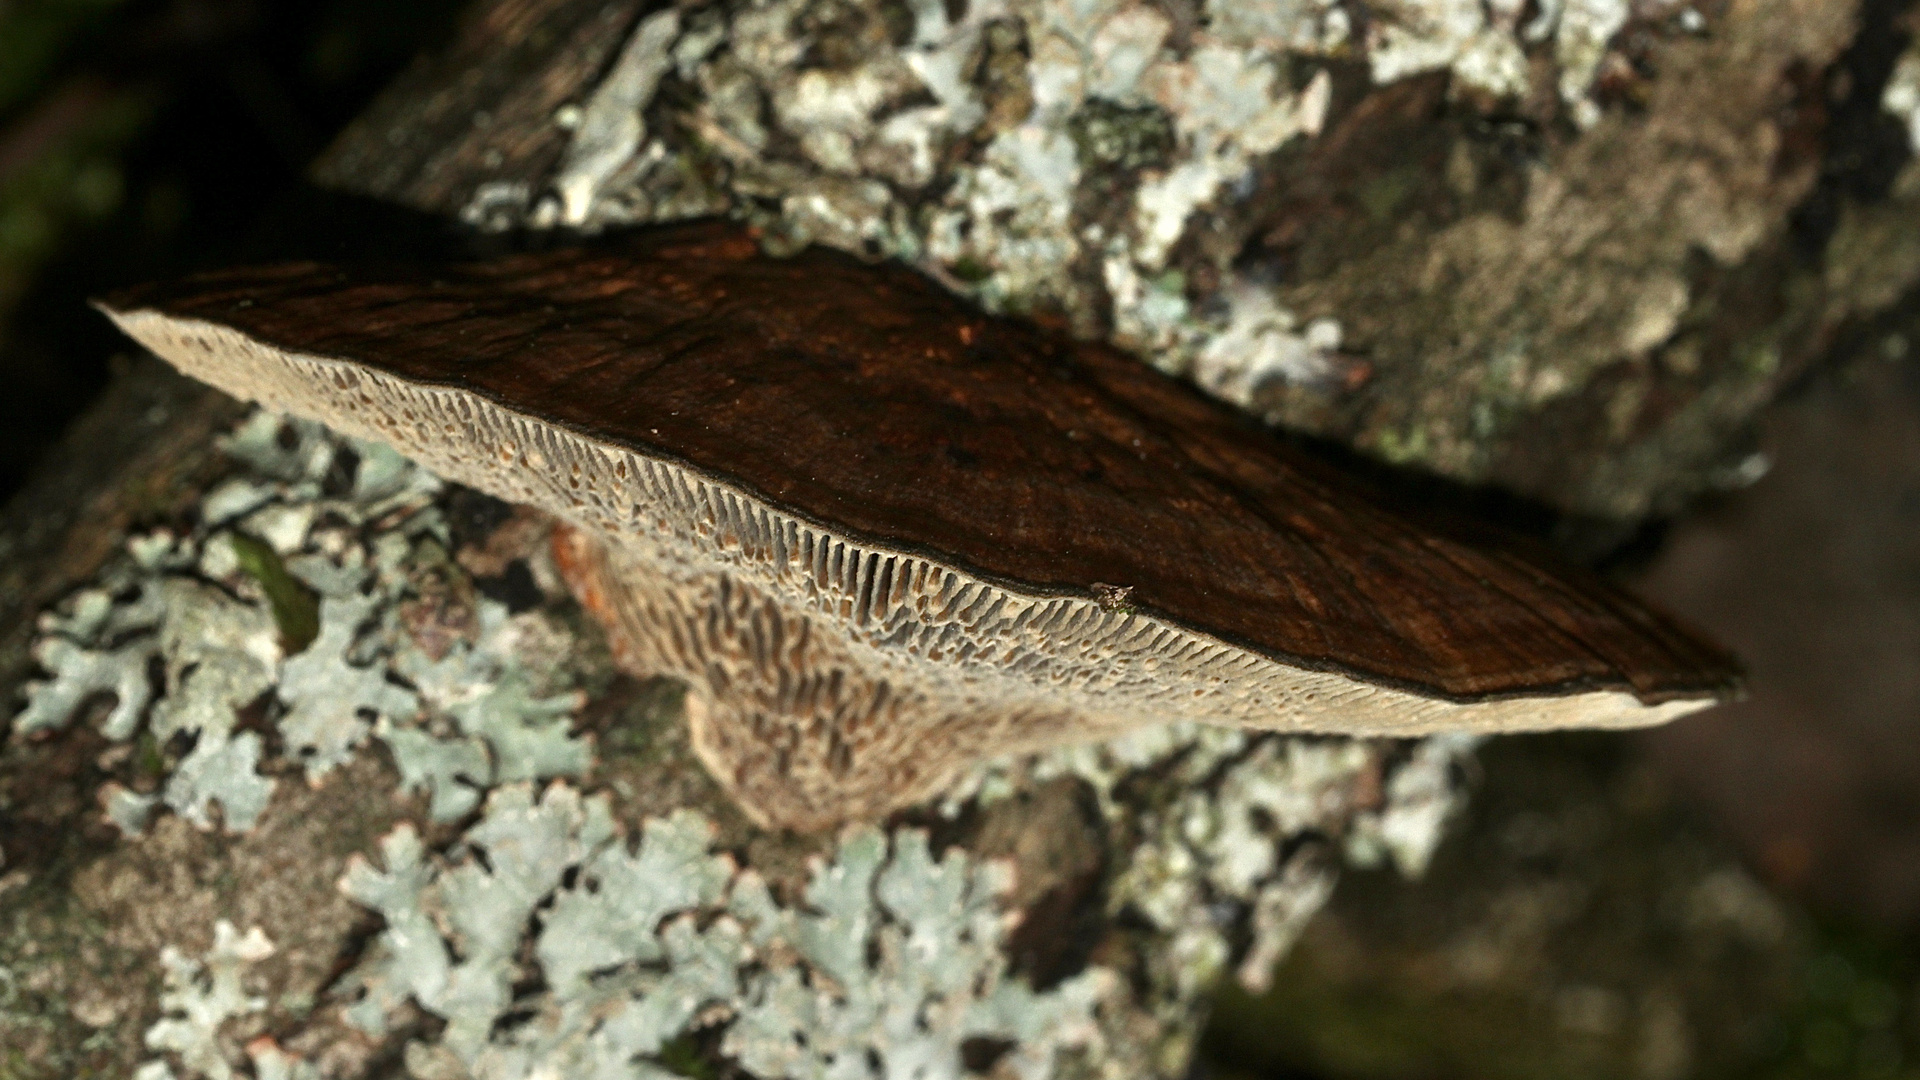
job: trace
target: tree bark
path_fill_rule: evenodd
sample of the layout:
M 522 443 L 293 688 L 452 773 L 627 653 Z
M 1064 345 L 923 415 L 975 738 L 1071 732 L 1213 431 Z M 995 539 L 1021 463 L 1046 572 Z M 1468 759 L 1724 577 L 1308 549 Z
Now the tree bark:
M 123 377 L 1 523 L 9 681 L 35 662 L 40 680 L 0 757 L 0 1059 L 10 1075 L 520 1076 L 540 1065 L 627 1075 L 892 1075 L 921 1060 L 932 1075 L 1182 1076 L 1211 986 L 1225 974 L 1259 986 L 1348 859 L 1422 867 L 1453 797 L 1462 743 L 1365 744 L 1182 731 L 985 767 L 947 799 L 865 832 L 804 837 L 753 830 L 690 758 L 672 687 L 622 678 L 548 564 L 546 520 L 428 480 L 319 430 L 239 419 L 237 405 L 143 365 Z M 594 229 L 716 212 L 750 219 L 775 249 L 814 241 L 908 261 L 982 303 L 1109 338 L 1253 411 L 1368 454 L 1459 481 L 1498 484 L 1571 513 L 1628 525 L 1744 475 L 1740 430 L 1773 390 L 1920 280 L 1920 255 L 1893 240 L 1914 209 L 1904 133 L 1879 108 L 1899 43 L 1887 8 L 1806 3 L 1608 17 L 1591 4 L 1543 32 L 1492 21 L 1455 40 L 1415 4 L 1397 16 L 1309 4 L 1263 22 L 1252 4 L 1116 4 L 1103 8 L 787 3 L 648 8 L 634 0 L 489 0 L 341 137 L 315 169 L 325 186 L 488 230 Z M 86 688 L 136 666 L 154 700 L 125 718 L 129 691 Z M 73 690 L 75 708 L 56 716 L 48 686 Z M 31 613 L 69 595 L 37 631 Z M 291 632 L 305 603 L 318 632 Z

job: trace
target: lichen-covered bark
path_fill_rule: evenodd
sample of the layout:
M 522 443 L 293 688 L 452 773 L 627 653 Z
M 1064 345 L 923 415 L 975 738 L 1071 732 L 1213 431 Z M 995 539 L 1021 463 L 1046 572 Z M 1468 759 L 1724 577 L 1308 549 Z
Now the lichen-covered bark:
M 774 246 L 813 242 L 906 259 L 986 304 L 1064 320 L 1082 334 L 1107 336 L 1259 414 L 1401 465 L 1509 488 L 1575 513 L 1617 520 L 1673 511 L 1689 494 L 1744 482 L 1742 430 L 1756 409 L 1846 326 L 1887 307 L 1916 281 L 1888 186 L 1910 149 L 1881 99 L 1903 35 L 1892 4 L 1555 4 L 1524 24 L 1517 10 L 1431 2 L 1384 6 L 1009 2 L 886 5 L 834 0 L 772 0 L 657 11 L 638 24 L 604 75 L 540 73 L 553 151 L 538 162 L 477 141 L 463 153 L 497 163 L 446 185 L 358 168 L 368 150 L 439 119 L 442 100 L 405 87 L 341 139 L 317 171 L 323 182 L 490 226 L 588 227 L 728 212 L 762 224 Z M 461 99 L 478 119 L 516 92 L 502 89 Z
M 596 82 L 644 5 L 638 0 L 507 0 L 475 7 L 443 53 L 417 61 L 354 125 L 354 130 L 379 133 L 377 137 L 342 140 L 333 147 L 323 168 L 341 187 L 433 212 L 499 176 L 542 175 L 553 167 L 565 144 L 565 134 L 552 126 L 553 113 L 579 93 L 579 88 Z
M 1282 1064 L 1324 1075 L 1635 1078 L 1643 1080 L 1807 1074 L 1834 1068 L 1832 1018 L 1862 1001 L 1862 1021 L 1838 1025 L 1839 1060 L 1867 1072 L 1898 1053 L 1900 987 L 1883 972 L 1832 952 L 1806 914 L 1771 893 L 1705 825 L 1689 815 L 1654 771 L 1618 743 L 1589 736 L 1558 735 L 1505 740 L 1479 755 L 1487 773 L 1470 810 L 1418 886 L 1370 875 L 1353 877 L 1278 972 L 1273 990 L 1259 998 L 1229 990 L 1213 1032 L 1219 1053 L 1252 1069 Z M 1840 968 L 1838 993 L 1822 985 L 1822 966 Z
M 27 650 L 38 610 L 91 574 L 116 550 L 131 525 L 179 512 L 207 471 L 211 432 L 240 414 L 238 403 L 174 372 L 156 360 L 144 359 L 118 372 L 105 397 L 77 421 L 0 515 L 0 681 L 15 685 L 27 674 Z
M 377 444 L 346 441 L 315 425 L 258 413 L 186 454 L 207 467 L 167 481 L 168 499 L 35 623 L 32 678 L 0 756 L 0 961 L 10 992 L 0 1016 L 8 1078 L 104 1071 L 145 1077 L 371 1075 L 522 1077 L 553 1070 L 642 1077 L 739 1067 L 751 1076 L 884 1075 L 922 1062 L 937 1075 L 1173 1077 L 1187 1069 L 1205 996 L 1223 975 L 1257 986 L 1328 892 L 1340 858 L 1418 869 L 1452 801 L 1457 743 L 1409 747 L 1174 727 L 1036 757 L 987 762 L 934 803 L 840 834 L 805 836 L 755 828 L 693 759 L 676 687 L 616 676 L 604 643 L 554 573 L 550 520 L 444 484 Z M 116 490 L 127 481 L 118 464 L 91 480 Z
M 1320 902 L 1340 858 L 1420 865 L 1450 804 L 1454 746 L 1302 742 L 1186 730 L 984 768 L 949 798 L 868 832 L 808 838 L 754 831 L 691 760 L 671 688 L 613 677 L 592 629 L 540 567 L 545 522 L 455 490 L 380 488 L 407 473 L 366 445 L 344 455 L 326 433 L 265 426 L 215 452 L 235 405 L 148 371 L 123 384 L 4 522 L 9 686 L 38 638 L 39 678 L 72 694 L 77 711 L 36 690 L 0 752 L 0 1075 L 486 1076 L 597 1060 L 628 1072 L 806 1074 L 829 1058 L 859 1070 L 919 1053 L 949 1072 L 1137 1076 L 1184 1072 L 1205 990 L 1229 970 L 1255 985 Z M 1853 324 L 1907 295 L 1920 267 L 1905 226 L 1914 212 L 1894 4 L 1565 5 L 1529 22 L 1511 5 L 863 3 L 791 0 L 647 10 L 637 3 L 489 0 L 442 58 L 422 64 L 339 142 L 318 170 L 327 184 L 482 226 L 604 226 L 725 211 L 754 220 L 774 247 L 812 241 L 905 258 L 978 300 L 1111 337 L 1237 403 L 1395 461 L 1509 487 L 1583 513 L 1632 518 L 1743 475 L 1735 432 L 1775 387 Z M 670 898 L 628 865 L 670 857 L 696 887 Z M 135 685 L 154 670 L 139 710 L 89 687 Z M 1610 1006 L 1575 993 L 1566 1014 L 1586 1023 Z

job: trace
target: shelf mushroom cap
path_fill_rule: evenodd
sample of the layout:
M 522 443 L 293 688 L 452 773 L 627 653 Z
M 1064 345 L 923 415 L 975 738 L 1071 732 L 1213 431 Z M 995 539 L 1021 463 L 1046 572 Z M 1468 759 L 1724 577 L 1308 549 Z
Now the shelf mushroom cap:
M 707 223 L 646 231 L 594 245 L 423 267 L 292 264 L 220 272 L 120 293 L 99 305 L 122 329 L 183 371 L 243 398 L 386 442 L 446 477 L 565 518 L 564 563 L 585 603 L 608 623 L 618 659 L 630 669 L 685 678 L 694 748 L 716 777 L 763 823 L 809 829 L 881 815 L 932 793 L 975 760 L 1182 719 L 1273 730 L 1373 735 L 1636 726 L 1665 722 L 1732 694 L 1740 676 L 1728 656 L 1595 578 L 1477 527 L 1424 525 L 1387 509 L 1364 485 L 1179 382 L 1113 350 L 978 313 L 913 272 L 815 249 L 788 260 L 766 257 L 738 226 Z

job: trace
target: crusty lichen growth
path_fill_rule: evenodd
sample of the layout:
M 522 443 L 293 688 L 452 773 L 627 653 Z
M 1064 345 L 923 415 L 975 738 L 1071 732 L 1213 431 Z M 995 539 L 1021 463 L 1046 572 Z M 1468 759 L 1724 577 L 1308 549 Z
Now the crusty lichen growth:
M 984 765 L 951 793 L 944 811 L 957 814 L 969 799 L 990 804 L 1018 787 L 1070 775 L 1089 785 L 1112 824 L 1132 830 L 1137 838 L 1128 866 L 1112 882 L 1108 902 L 1115 913 L 1129 910 L 1172 938 L 1169 949 L 1148 974 L 1169 1010 L 1161 1018 L 1177 1029 L 1177 1009 L 1228 969 L 1245 988 L 1264 990 L 1273 968 L 1331 892 L 1341 855 L 1363 867 L 1389 861 L 1409 877 L 1423 873 L 1448 815 L 1457 807 L 1456 767 L 1478 741 L 1472 736 L 1437 737 L 1417 744 L 1386 775 L 1377 746 L 1349 739 L 1279 740 L 1213 728 L 1169 724 L 1113 741 Z M 1115 805 L 1117 786 L 1144 771 L 1157 777 L 1158 797 L 1144 807 Z M 1222 906 L 1238 914 L 1231 927 L 1244 927 L 1250 939 L 1236 957 Z M 1191 1049 L 1175 1037 L 1169 1052 L 1176 1058 Z
M 656 14 L 643 21 L 600 86 L 564 119 L 573 136 L 549 200 L 520 209 L 537 223 L 588 225 L 663 219 L 726 208 L 743 195 L 779 198 L 778 224 L 787 244 L 813 241 L 931 261 L 994 307 L 1059 307 L 1089 328 L 1108 318 L 1140 346 L 1193 350 L 1218 329 L 1159 277 L 1194 215 L 1251 181 L 1257 161 L 1295 138 L 1319 133 L 1330 103 L 1329 60 L 1364 54 L 1376 81 L 1385 83 L 1430 70 L 1452 70 L 1462 83 L 1511 99 L 1529 91 L 1528 45 L 1544 44 L 1554 57 L 1560 93 L 1588 124 L 1600 113 L 1587 94 L 1608 41 L 1628 20 L 1628 6 L 1618 0 L 1581 0 L 1552 6 L 1521 25 L 1521 10 L 1442 0 L 1371 12 L 1365 40 L 1356 39 L 1348 10 L 1321 1 L 1263 7 L 1213 0 L 1197 12 L 1198 26 L 1181 27 L 1156 5 L 1117 0 L 1088 3 L 975 0 L 956 19 L 946 4 L 924 0 L 899 11 L 862 3 L 773 0 Z M 701 104 L 679 120 L 725 169 L 690 185 L 685 145 L 668 129 L 650 130 L 642 115 L 669 75 L 698 92 Z M 482 224 L 499 208 L 499 191 L 489 191 L 467 215 Z M 1122 195 L 1093 207 L 1085 197 L 1101 191 Z
M 121 841 L 78 877 L 85 903 L 158 901 L 212 852 L 283 834 L 331 802 L 402 808 L 353 827 L 382 838 L 318 876 L 339 894 L 249 899 L 316 876 L 299 850 L 251 863 L 254 876 L 186 905 L 183 922 L 146 953 L 151 990 L 122 973 L 102 989 L 10 936 L 0 963 L 21 986 L 65 986 L 77 1027 L 132 1033 L 120 1059 L 150 1080 L 197 1077 L 350 1075 L 393 1053 L 417 1076 L 526 1077 L 559 1073 L 646 1077 L 725 1065 L 759 1077 L 960 1076 L 990 1046 L 994 1076 L 1179 1076 L 1186 1070 L 1205 994 L 1225 971 L 1255 986 L 1326 896 L 1340 851 L 1422 862 L 1440 816 L 1426 812 L 1426 832 L 1391 823 L 1451 804 L 1450 747 L 1281 738 L 1183 726 L 1147 730 L 1121 741 L 984 765 L 921 820 L 949 822 L 935 830 L 862 828 L 815 841 L 752 830 L 712 784 L 695 784 L 675 699 L 645 700 L 635 730 L 609 729 L 598 704 L 609 662 L 588 628 L 554 607 L 545 518 L 492 512 L 493 530 L 473 533 L 474 502 L 381 447 L 261 412 L 223 441 L 236 470 L 205 495 L 197 523 L 139 536 L 121 559 L 42 621 L 42 663 L 5 753 L 87 738 L 109 748 L 88 822 L 110 822 Z M 1037 988 L 1021 937 L 1025 907 L 1056 895 L 1082 896 L 1078 936 L 1044 943 L 1052 964 Z M 344 896 L 379 924 L 370 938 L 333 915 L 319 941 L 304 916 Z M 1069 826 L 1032 793 L 1077 785 L 1098 821 Z M 0 881 L 0 908 L 45 897 L 16 874 Z M 1034 855 L 1053 834 L 1093 848 L 1062 861 Z M 1012 862 L 968 853 L 975 829 Z M 500 594 L 514 565 L 531 597 Z M 35 1016 L 34 1046 L 64 1038 Z

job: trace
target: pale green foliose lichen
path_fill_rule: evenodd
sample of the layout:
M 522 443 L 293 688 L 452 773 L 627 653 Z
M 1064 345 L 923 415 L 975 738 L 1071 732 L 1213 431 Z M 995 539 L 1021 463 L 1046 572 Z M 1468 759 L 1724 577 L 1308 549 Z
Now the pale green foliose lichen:
M 258 411 L 220 442 L 241 469 L 206 495 L 199 528 L 184 537 L 163 531 L 136 537 L 96 584 L 79 590 L 41 620 L 32 656 L 51 676 L 28 684 L 26 706 L 13 721 L 17 735 L 66 726 L 91 703 L 112 700 L 97 726 L 113 742 L 144 738 L 157 747 L 188 746 L 151 794 L 112 785 L 101 793 L 106 817 L 128 834 L 142 832 L 153 808 L 162 804 L 203 829 L 219 824 L 236 833 L 250 830 L 273 798 L 274 781 L 259 770 L 266 747 L 260 731 L 242 727 L 242 713 L 255 708 L 271 719 L 287 754 L 318 784 L 371 736 L 388 743 L 408 788 L 431 791 L 434 820 L 453 820 L 477 806 L 480 791 L 497 781 L 584 773 L 591 761 L 591 743 L 571 734 L 572 716 L 583 701 L 577 689 L 545 686 L 544 661 L 571 644 L 536 611 L 511 616 L 502 604 L 484 598 L 475 603 L 474 632 L 434 657 L 406 631 L 399 614 L 410 563 L 422 544 L 445 544 L 447 527 L 436 502 L 442 483 L 384 445 L 338 437 L 319 425 Z M 312 641 L 294 642 L 272 597 L 274 588 L 304 590 L 319 617 Z M 267 551 L 275 581 L 241 558 L 241 543 Z
M 14 732 L 22 735 L 63 726 L 88 699 L 111 693 L 116 702 L 101 724 L 108 738 L 125 739 L 132 734 L 153 697 L 147 669 L 158 645 L 153 636 L 165 613 L 158 590 L 142 579 L 139 562 L 130 560 L 113 568 L 98 584 L 78 590 L 57 610 L 41 615 L 31 657 L 52 679 L 28 682 L 28 706 L 14 718 Z
M 1354 813 L 1358 780 L 1375 759 L 1367 745 L 1345 740 L 1288 740 L 1225 729 L 1174 727 L 1144 731 L 1103 745 L 1071 748 L 1019 762 L 996 763 L 972 781 L 981 800 L 1018 785 L 1018 776 L 1074 776 L 1090 785 L 1103 809 L 1116 824 L 1124 814 L 1140 839 L 1107 891 L 1109 908 L 1142 919 L 1167 939 L 1146 958 L 1141 1006 L 1162 1032 L 1150 1060 L 1139 1064 L 1164 1075 L 1178 1075 L 1192 1055 L 1195 1030 L 1183 1021 L 1184 1010 L 1230 971 L 1249 987 L 1263 987 L 1275 962 L 1330 894 L 1337 866 L 1304 840 L 1317 833 L 1337 834 Z M 1161 778 L 1162 797 L 1121 807 L 1114 799 L 1117 785 L 1143 773 Z M 1250 932 L 1243 950 L 1235 947 L 1238 927 Z
M 886 837 L 870 829 L 845 836 L 832 863 L 816 865 L 805 895 L 806 910 L 776 910 L 758 879 L 743 874 L 730 909 L 748 925 L 754 944 L 777 955 L 796 954 L 801 963 L 773 963 L 771 975 L 757 980 L 721 1046 L 757 1075 L 790 1078 L 882 1076 L 955 1077 L 963 1074 L 962 1043 L 978 1037 L 1011 1043 L 1004 1067 L 1026 1080 L 1051 1076 L 1057 1050 L 1097 1042 L 1096 1008 L 1114 977 L 1096 966 L 1038 994 L 1022 980 L 1008 978 L 1000 941 L 1008 926 L 998 901 L 1011 883 L 1000 866 L 972 862 L 956 850 L 936 862 L 923 831 L 904 829 Z
M 189 958 L 170 945 L 160 955 L 166 983 L 160 999 L 163 1017 L 149 1028 L 144 1039 L 149 1049 L 172 1052 L 189 1075 L 215 1080 L 231 1080 L 236 1074 L 220 1045 L 219 1029 L 228 1019 L 265 1009 L 269 1003 L 265 997 L 248 993 L 244 980 L 251 966 L 273 954 L 275 947 L 259 927 L 251 927 L 244 936 L 225 920 L 216 923 L 214 945 L 202 959 Z M 175 1075 L 163 1058 L 145 1064 L 138 1075 L 143 1080 L 154 1080 Z
M 713 851 L 714 828 L 691 810 L 647 823 L 635 845 L 612 822 L 606 795 L 586 797 L 558 782 L 537 797 L 524 783 L 502 787 L 490 795 L 483 818 L 446 855 L 429 854 L 405 825 L 382 841 L 381 868 L 356 860 L 340 887 L 384 917 L 387 927 L 349 981 L 361 995 L 346 1013 L 352 1023 L 379 1033 L 407 1000 L 447 1021 L 438 1039 L 414 1043 L 407 1056 L 417 1075 L 460 1075 L 486 1080 L 552 1075 L 651 1078 L 670 1075 L 658 1060 L 664 1047 L 696 1029 L 725 1025 L 719 1047 L 755 1075 L 767 1078 L 960 1077 L 964 1041 L 985 1037 L 1012 1043 L 1007 1066 L 1024 1079 L 1051 1076 L 1055 1051 L 1098 1039 L 1094 1011 L 1112 978 L 1097 967 L 1041 994 L 1007 975 L 1000 942 L 1008 926 L 998 902 L 1008 883 L 1004 871 L 953 852 L 935 861 L 922 831 L 854 830 L 843 837 L 832 858 L 815 862 L 801 907 L 780 905 L 759 877 Z

